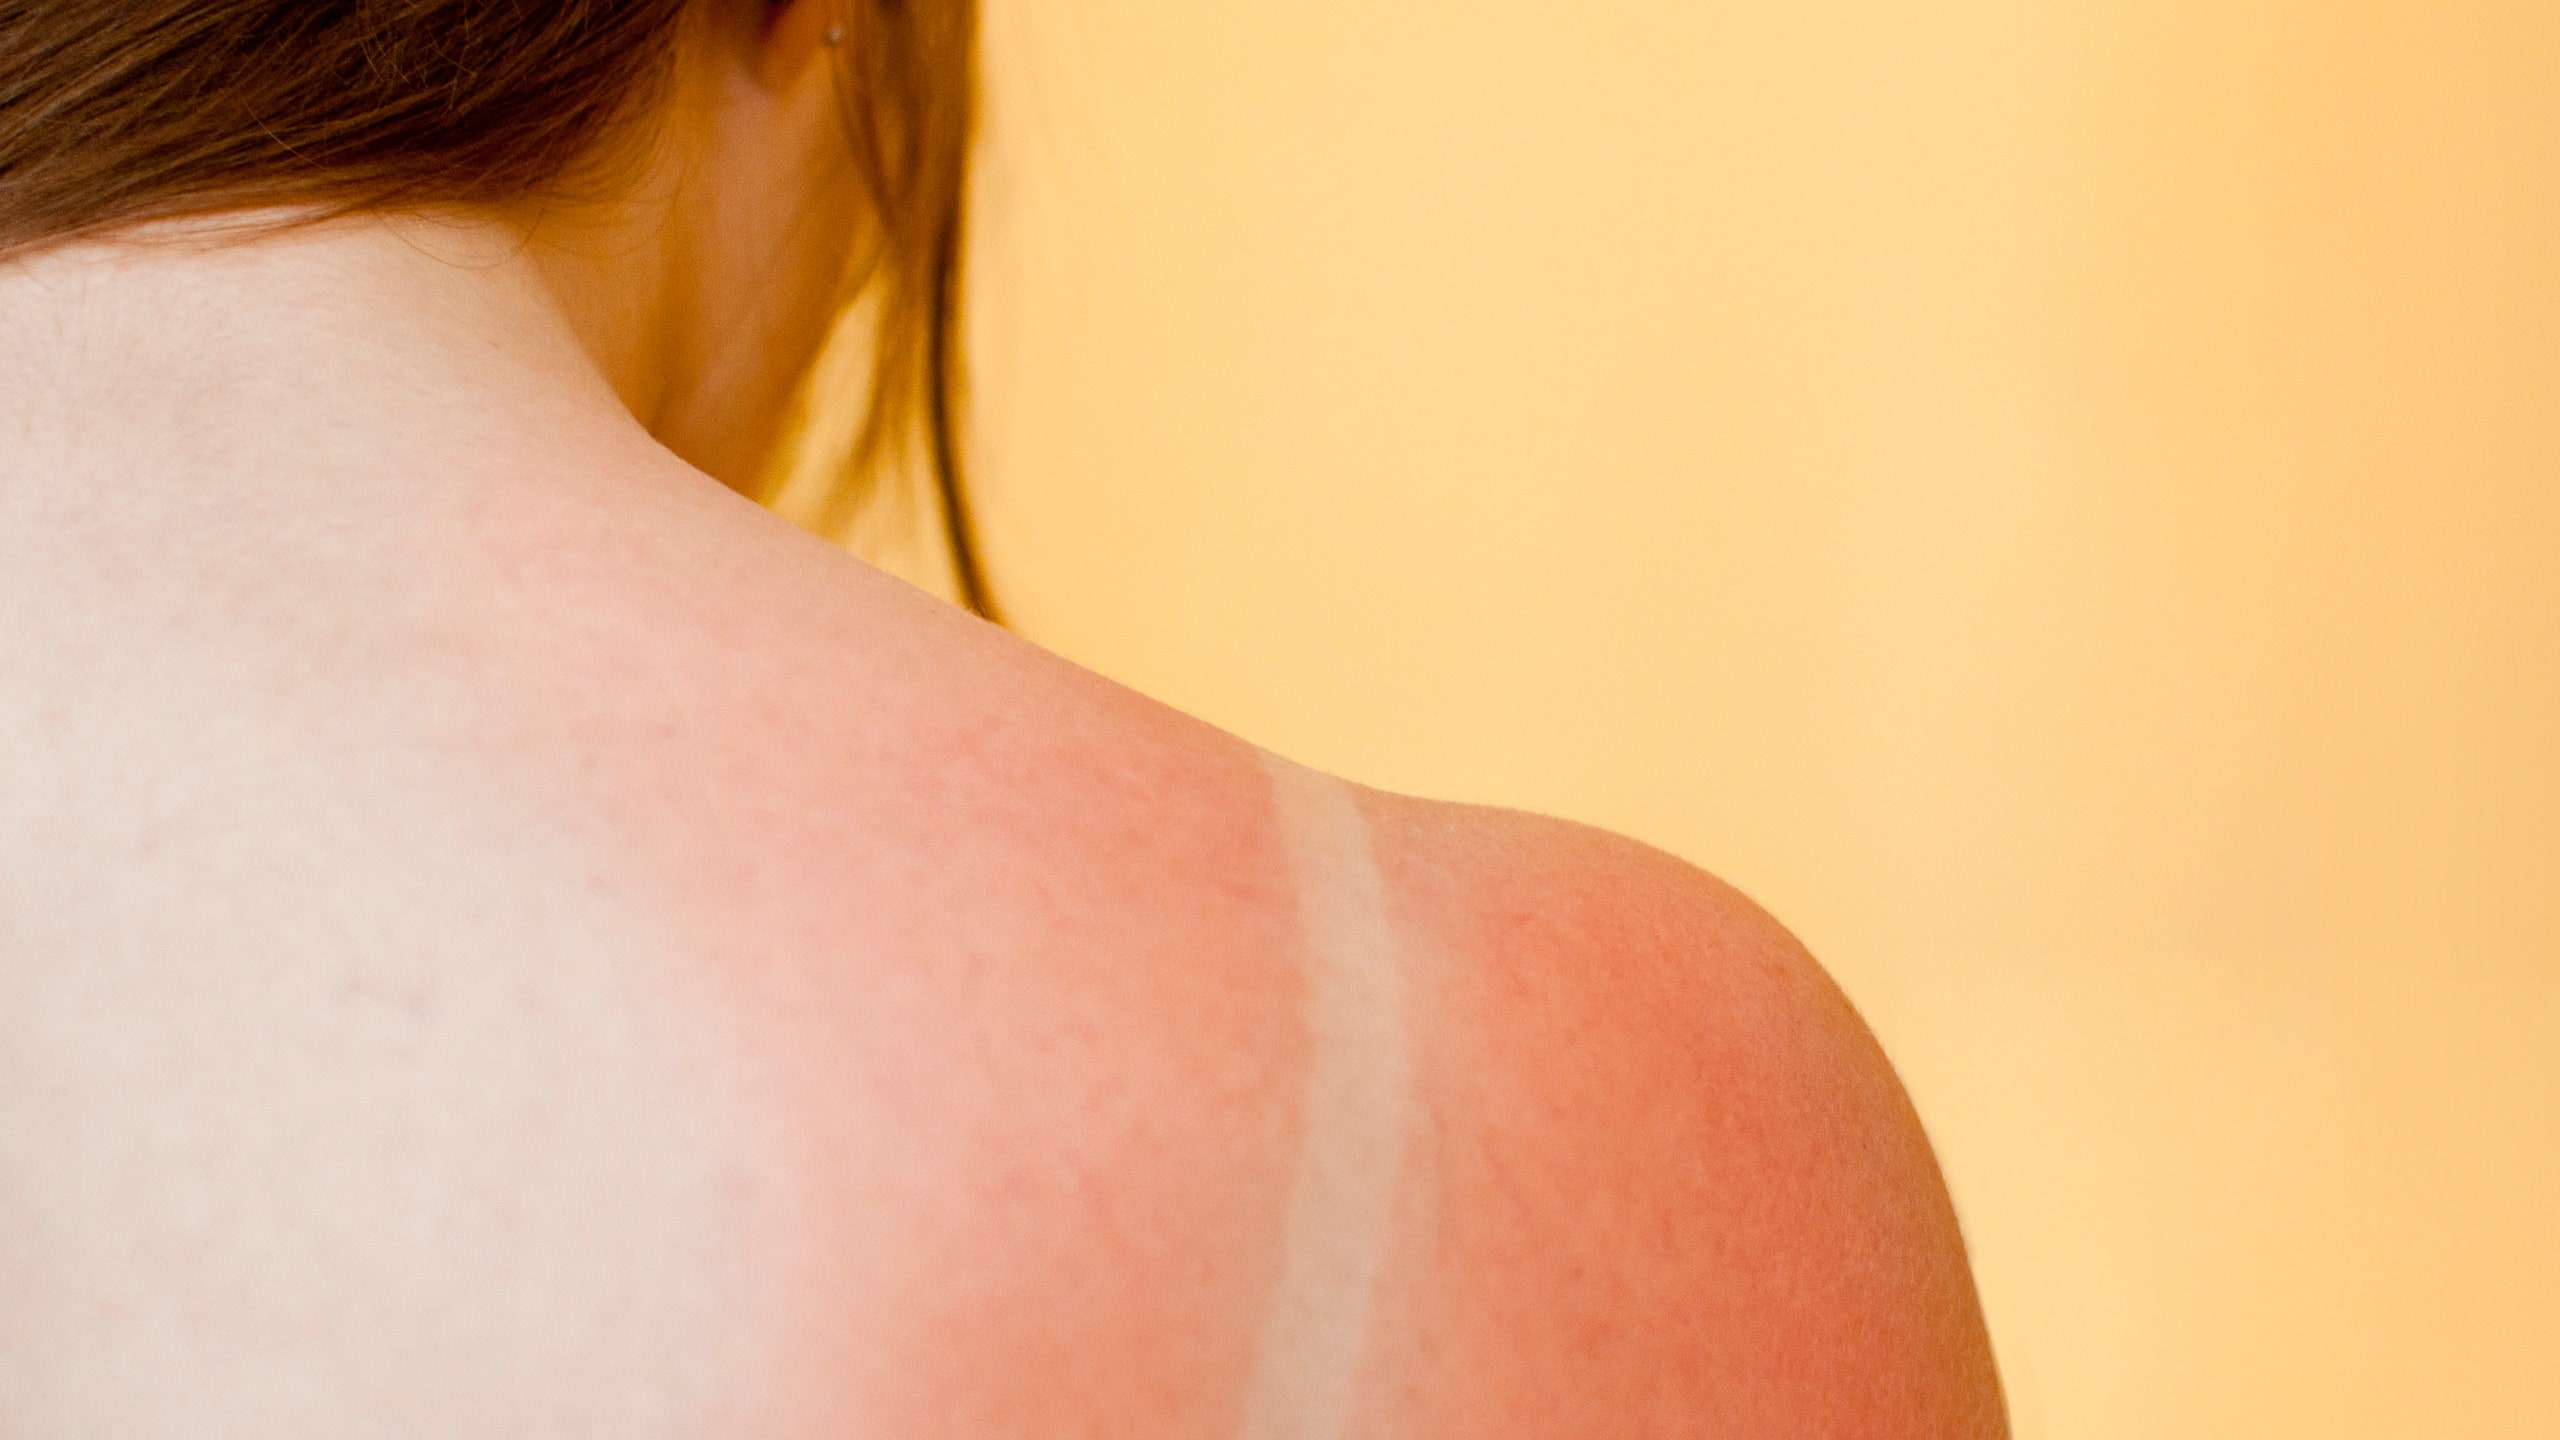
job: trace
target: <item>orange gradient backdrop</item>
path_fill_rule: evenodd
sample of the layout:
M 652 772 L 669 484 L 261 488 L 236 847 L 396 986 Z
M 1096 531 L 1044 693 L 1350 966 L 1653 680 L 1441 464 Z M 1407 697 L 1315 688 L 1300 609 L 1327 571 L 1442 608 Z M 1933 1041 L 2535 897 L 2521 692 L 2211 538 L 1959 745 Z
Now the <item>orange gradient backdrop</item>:
M 975 283 L 977 484 L 996 589 L 1028 636 L 1254 740 L 1374 785 L 1557 812 L 1633 833 L 1734 879 L 1803 934 L 1869 1015 L 1929 1120 L 1968 1230 L 2023 1437 L 2560 1435 L 2560 7 L 2542 0 L 1831 3 L 989 0 L 989 113 Z

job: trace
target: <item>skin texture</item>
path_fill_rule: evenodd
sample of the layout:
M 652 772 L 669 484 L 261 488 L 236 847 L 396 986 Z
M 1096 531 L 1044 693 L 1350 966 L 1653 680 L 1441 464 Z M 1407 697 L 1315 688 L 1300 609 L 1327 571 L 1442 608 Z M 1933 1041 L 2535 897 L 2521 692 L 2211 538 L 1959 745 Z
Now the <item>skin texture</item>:
M 1956 1229 L 1924 1140 L 1883 1059 L 1812 961 L 1749 902 L 1670 858 L 1578 826 L 1366 793 L 1271 759 L 914 592 L 746 504 L 720 482 L 772 422 L 852 230 L 812 8 L 711 7 L 632 193 L 591 213 L 361 220 L 212 249 L 168 237 L 33 257 L 0 277 L 0 1050 L 0 1434 L 1059 1435 L 2000 1434 L 1999 1396 Z

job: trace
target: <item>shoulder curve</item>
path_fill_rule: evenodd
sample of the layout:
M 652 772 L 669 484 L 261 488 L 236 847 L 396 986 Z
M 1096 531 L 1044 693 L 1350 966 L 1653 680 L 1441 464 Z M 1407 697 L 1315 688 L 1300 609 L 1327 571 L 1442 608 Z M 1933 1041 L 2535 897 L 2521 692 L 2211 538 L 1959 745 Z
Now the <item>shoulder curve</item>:
M 1362 797 L 1380 860 L 1407 915 L 1451 952 L 1474 966 L 1557 966 L 1586 988 L 1688 991 L 1691 985 L 1711 984 L 1713 1005 L 1652 1007 L 1629 1017 L 1648 1027 L 1712 1026 L 1726 1043 L 1798 1049 L 1811 1044 L 1832 1049 L 1829 1060 L 1883 1063 L 1852 1004 L 1796 936 L 1742 890 L 1673 854 L 1597 826 L 1517 810 L 1419 800 L 1371 791 Z
M 759 531 L 758 563 L 692 568 L 743 576 L 740 596 L 654 596 L 617 634 L 651 635 L 661 684 L 576 687 L 615 699 L 597 725 L 630 732 L 630 792 L 653 800 L 611 834 L 670 834 L 662 887 L 703 886 L 704 949 L 807 956 L 805 966 L 756 961 L 749 1031 L 807 1040 L 789 1075 L 888 1074 L 896 1133 L 966 1136 L 888 1212 L 940 1234 L 955 1207 L 976 1217 L 970 1245 L 945 1256 L 897 1255 L 919 1273 L 1001 1277 L 1026 1317 L 1093 1302 L 1092 1276 L 1123 1275 L 1131 1356 L 1181 1352 L 1207 1330 L 1165 1308 L 1196 1260 L 1178 1236 L 1276 1234 L 1289 1124 L 1309 1034 L 1295 962 L 1306 917 L 1263 760 L 1250 745 L 943 606 L 814 543 L 785 545 Z M 1409 948 L 1411 1040 L 1422 1186 L 1421 1256 L 1379 1293 L 1408 1326 L 1393 1373 L 1406 1433 L 1800 1433 L 1979 1436 L 2000 1434 L 1998 1389 L 1954 1218 L 1916 1118 L 1863 1024 L 1786 930 L 1731 888 L 1664 853 L 1586 826 L 1347 788 L 1377 867 L 1376 893 Z M 814 1193 L 869 1194 L 861 1148 L 817 1137 Z M 1162 1267 L 1123 1264 L 1128 1236 L 1152 1236 Z M 527 695 L 559 694 L 558 667 L 526 667 Z M 1063 1255 L 1078 1281 L 1033 1285 Z M 933 1097 L 951 1123 L 924 1124 L 915 1097 Z
M 1707 1418 L 1746 1432 L 1988 1437 L 2007 1433 L 2002 1398 L 1960 1231 L 1925 1133 L 1889 1062 L 1848 1001 L 1792 933 L 1735 888 L 1665 852 L 1593 827 L 1517 812 L 1432 803 L 1364 794 L 1387 892 L 1435 960 L 1434 1177 L 1470 1275 L 1445 1313 L 1485 1316 L 1475 1342 L 1505 1354 L 1495 1383 L 1512 1412 L 1591 1411 L 1603 1394 L 1645 1398 L 1626 1418 L 1628 1433 L 1687 1433 Z

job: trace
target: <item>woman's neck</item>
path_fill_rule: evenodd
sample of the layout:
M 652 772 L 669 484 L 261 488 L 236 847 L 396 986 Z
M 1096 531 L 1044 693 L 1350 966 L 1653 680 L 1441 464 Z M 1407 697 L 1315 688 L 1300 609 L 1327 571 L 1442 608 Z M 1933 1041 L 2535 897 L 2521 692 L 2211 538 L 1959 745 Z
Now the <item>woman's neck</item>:
M 23 492 L 59 477 L 111 471 L 136 483 L 284 483 L 370 455 L 396 455 L 403 463 L 382 473 L 431 475 L 441 464 L 466 459 L 465 438 L 487 445 L 644 440 L 629 394 L 611 378 L 613 330 L 578 318 L 524 235 L 498 222 L 365 217 L 264 234 L 192 223 L 113 242 L 74 245 L 0 266 L 0 395 L 0 485 Z

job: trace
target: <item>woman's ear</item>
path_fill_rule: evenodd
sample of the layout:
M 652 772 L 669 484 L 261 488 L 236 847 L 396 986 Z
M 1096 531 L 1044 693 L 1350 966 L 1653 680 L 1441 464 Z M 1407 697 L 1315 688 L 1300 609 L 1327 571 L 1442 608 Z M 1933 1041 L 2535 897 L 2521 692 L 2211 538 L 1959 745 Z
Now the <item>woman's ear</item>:
M 846 0 L 759 0 L 762 15 L 754 68 L 759 83 L 775 93 L 787 92 L 802 83 L 811 65 L 827 63 L 829 51 L 842 40 L 841 17 Z

